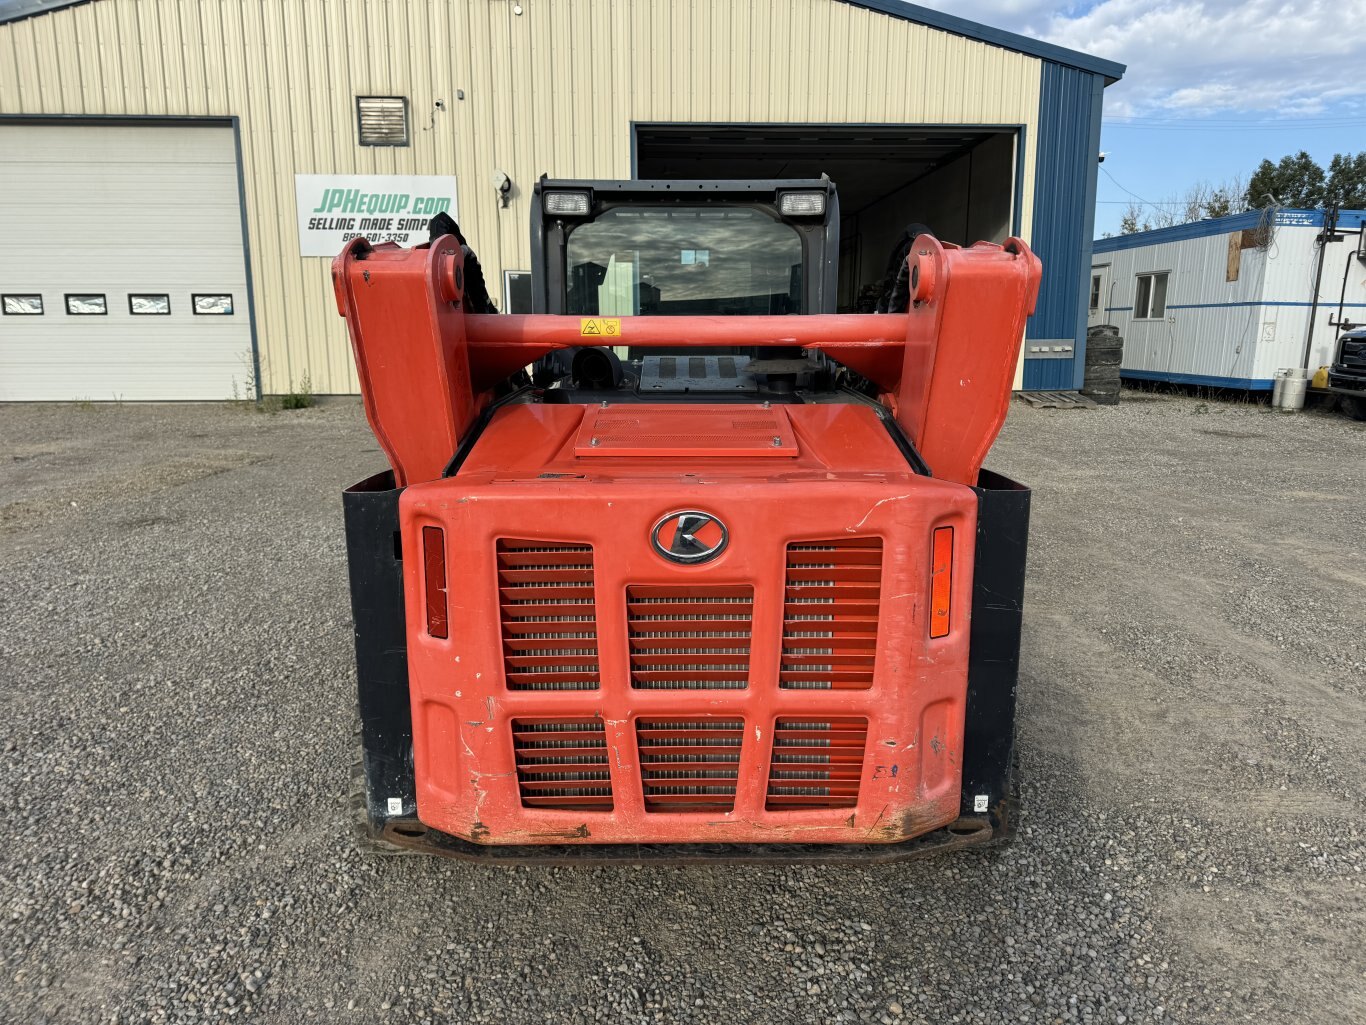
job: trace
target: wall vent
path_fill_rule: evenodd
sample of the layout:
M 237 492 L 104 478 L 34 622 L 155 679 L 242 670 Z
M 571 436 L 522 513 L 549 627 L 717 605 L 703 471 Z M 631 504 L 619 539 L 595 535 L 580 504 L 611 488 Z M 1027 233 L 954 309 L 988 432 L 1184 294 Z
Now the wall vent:
M 356 102 L 359 143 L 363 146 L 405 147 L 410 145 L 409 133 L 408 100 L 404 97 L 358 96 Z

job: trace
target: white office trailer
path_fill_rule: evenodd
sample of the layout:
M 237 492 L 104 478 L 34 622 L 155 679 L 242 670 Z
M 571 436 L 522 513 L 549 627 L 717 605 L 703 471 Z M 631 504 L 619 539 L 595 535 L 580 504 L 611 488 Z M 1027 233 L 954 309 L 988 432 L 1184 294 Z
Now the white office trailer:
M 1366 322 L 1366 256 L 1362 228 L 1366 211 L 1339 211 L 1334 233 L 1324 234 L 1324 210 L 1281 210 L 1244 213 L 1156 230 L 1096 240 L 1093 247 L 1088 324 L 1114 324 L 1124 338 L 1121 374 L 1124 379 L 1159 381 L 1269 392 L 1278 369 L 1304 367 L 1311 377 L 1318 368 L 1331 363 L 1340 332 Z

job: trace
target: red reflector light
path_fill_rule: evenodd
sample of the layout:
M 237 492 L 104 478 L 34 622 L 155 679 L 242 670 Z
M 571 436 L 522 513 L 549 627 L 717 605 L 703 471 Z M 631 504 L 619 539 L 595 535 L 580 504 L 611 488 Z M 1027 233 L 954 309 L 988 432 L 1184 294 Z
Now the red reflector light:
M 950 625 L 951 577 L 953 554 L 953 527 L 937 527 L 933 532 L 930 607 L 930 637 L 937 638 L 948 636 Z
M 431 636 L 444 639 L 448 636 L 448 615 L 446 569 L 443 531 L 440 527 L 426 526 L 422 528 L 423 555 L 425 571 L 425 584 L 427 631 Z

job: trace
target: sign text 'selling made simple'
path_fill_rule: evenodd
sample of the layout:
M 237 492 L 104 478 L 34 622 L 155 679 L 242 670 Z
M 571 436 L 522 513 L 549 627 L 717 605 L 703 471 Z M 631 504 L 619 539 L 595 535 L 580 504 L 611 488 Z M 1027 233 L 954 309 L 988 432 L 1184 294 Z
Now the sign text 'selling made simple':
M 363 236 L 373 243 L 392 242 L 409 247 L 427 241 L 427 225 L 431 216 L 444 211 L 455 214 L 456 182 L 451 176 L 354 175 L 296 175 L 296 200 L 301 256 L 334 257 L 348 241 Z

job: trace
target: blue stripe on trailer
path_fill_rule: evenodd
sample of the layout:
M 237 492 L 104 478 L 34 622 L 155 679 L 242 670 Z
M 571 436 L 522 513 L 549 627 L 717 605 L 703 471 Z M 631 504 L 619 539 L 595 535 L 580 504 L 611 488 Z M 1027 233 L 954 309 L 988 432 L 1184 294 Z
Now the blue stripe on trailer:
M 1166 305 L 1166 310 L 1250 307 L 1264 306 L 1269 307 L 1286 307 L 1309 308 L 1315 304 L 1309 301 L 1234 301 L 1217 303 L 1194 303 L 1186 304 L 1170 303 Z M 1329 301 L 1322 300 L 1317 304 L 1319 309 L 1336 309 L 1339 304 Z M 1343 308 L 1366 308 L 1366 303 L 1342 303 Z
M 1269 379 L 1238 378 L 1207 375 L 1172 373 L 1153 371 L 1121 369 L 1121 378 L 1170 383 L 1176 383 L 1255 391 L 1271 391 L 1274 383 Z

